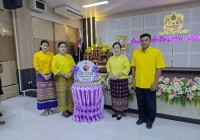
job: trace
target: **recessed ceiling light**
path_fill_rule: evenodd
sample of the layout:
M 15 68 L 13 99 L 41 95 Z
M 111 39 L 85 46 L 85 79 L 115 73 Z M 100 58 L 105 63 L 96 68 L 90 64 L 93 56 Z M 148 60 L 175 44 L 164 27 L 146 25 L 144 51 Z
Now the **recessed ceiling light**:
M 101 1 L 103 2 L 91 3 L 93 4 L 84 5 L 81 7 L 86 8 L 100 5 L 108 4 L 110 2 L 106 1 Z

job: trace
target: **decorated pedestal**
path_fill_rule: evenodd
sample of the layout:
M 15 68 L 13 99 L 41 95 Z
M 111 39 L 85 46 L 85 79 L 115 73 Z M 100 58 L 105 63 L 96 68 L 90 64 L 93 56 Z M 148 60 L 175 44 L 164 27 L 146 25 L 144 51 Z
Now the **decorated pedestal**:
M 91 83 L 85 83 L 87 84 L 80 83 L 76 82 L 78 83 L 74 83 L 72 87 L 72 91 L 74 103 L 74 111 L 73 120 L 77 122 L 94 122 L 99 120 L 103 118 L 103 114 L 104 100 L 102 88 L 101 84 L 97 82 Z
M 98 79 L 97 78 L 98 67 L 95 65 L 90 61 L 85 60 L 78 63 L 73 69 L 75 82 L 72 86 L 72 92 L 74 103 L 74 109 L 73 120 L 77 122 L 94 122 L 99 120 L 103 118 L 104 99 L 102 87 L 101 83 L 94 81 Z

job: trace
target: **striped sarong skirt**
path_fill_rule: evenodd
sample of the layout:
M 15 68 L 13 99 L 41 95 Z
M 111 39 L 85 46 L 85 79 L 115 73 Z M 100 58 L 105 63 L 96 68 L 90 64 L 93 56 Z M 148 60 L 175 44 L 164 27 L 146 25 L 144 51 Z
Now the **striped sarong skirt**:
M 37 109 L 41 110 L 44 109 L 56 108 L 57 106 L 57 99 L 55 85 L 55 79 L 53 73 L 50 79 L 49 80 L 45 80 L 42 75 L 38 74 L 37 75 Z

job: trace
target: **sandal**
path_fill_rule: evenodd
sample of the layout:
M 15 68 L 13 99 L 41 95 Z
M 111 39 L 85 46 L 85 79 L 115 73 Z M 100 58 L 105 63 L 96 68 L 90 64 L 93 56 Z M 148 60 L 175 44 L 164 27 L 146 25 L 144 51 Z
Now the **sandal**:
M 53 115 L 55 113 L 50 109 L 48 109 L 48 113 L 49 115 Z
M 5 123 L 5 121 L 0 121 L 0 125 L 4 125 Z
M 44 110 L 43 114 L 45 115 L 43 116 L 48 116 L 49 114 L 48 115 L 48 110 Z

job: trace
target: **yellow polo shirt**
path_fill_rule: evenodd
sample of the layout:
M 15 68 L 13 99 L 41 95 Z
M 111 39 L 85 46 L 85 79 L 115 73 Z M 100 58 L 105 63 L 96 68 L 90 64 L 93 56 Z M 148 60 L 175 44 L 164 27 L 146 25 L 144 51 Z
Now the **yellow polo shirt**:
M 42 70 L 40 71 L 44 74 L 48 74 L 51 73 L 51 66 L 54 55 L 53 53 L 49 51 L 45 53 L 44 53 L 41 51 L 37 52 L 34 54 L 33 64 L 36 71 L 37 73 L 39 69 L 40 70 Z
M 135 71 L 135 81 L 136 87 L 143 88 L 147 88 L 149 89 L 153 83 L 155 79 L 156 71 L 157 68 L 162 68 L 166 67 L 166 66 L 162 53 L 159 49 L 154 48 L 150 46 L 145 50 L 145 52 L 142 51 L 142 48 L 135 50 L 133 53 L 131 64 L 131 66 L 136 68 Z

